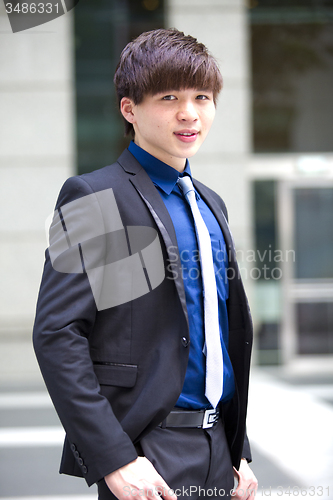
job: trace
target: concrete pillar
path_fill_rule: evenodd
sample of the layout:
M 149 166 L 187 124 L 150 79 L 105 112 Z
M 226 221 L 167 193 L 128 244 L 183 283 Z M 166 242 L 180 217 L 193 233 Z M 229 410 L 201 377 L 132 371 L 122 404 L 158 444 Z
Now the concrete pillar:
M 72 34 L 72 16 L 70 12 L 49 23 L 28 30 L 13 34 L 4 7 L 4 3 L 0 2 L 0 179 L 0 308 L 1 371 L 18 369 L 20 354 L 27 362 L 22 345 L 14 360 L 11 354 L 11 345 L 20 339 L 30 345 L 30 339 L 38 290 L 41 276 L 46 245 L 45 219 L 52 212 L 58 191 L 66 178 L 74 173 L 75 158 L 74 121 Z

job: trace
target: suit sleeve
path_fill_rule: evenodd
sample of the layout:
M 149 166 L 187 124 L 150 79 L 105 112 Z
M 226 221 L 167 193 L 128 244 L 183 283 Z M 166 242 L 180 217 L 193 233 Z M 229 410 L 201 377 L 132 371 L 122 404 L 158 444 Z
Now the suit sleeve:
M 246 459 L 248 463 L 252 462 L 252 457 L 250 445 L 248 437 L 246 433 L 245 432 L 244 445 L 243 444 L 242 458 Z
M 128 435 L 124 432 L 109 403 L 100 393 L 100 388 L 93 369 L 93 364 L 90 356 L 88 339 L 93 329 L 97 311 L 96 305 L 87 276 L 84 270 L 79 271 L 81 263 L 77 261 L 77 252 L 74 256 L 74 263 L 70 263 L 68 271 L 80 272 L 60 272 L 54 260 L 51 262 L 49 249 L 47 250 L 43 275 L 39 295 L 33 334 L 34 349 L 47 387 L 57 412 L 65 430 L 73 452 L 78 457 L 82 472 L 89 486 L 115 470 L 137 458 L 137 453 Z M 70 203 L 93 193 L 90 187 L 82 178 L 75 177 L 68 180 L 61 190 L 57 204 L 57 209 Z M 84 234 L 85 217 L 77 216 L 76 221 L 78 233 Z M 60 211 L 56 212 L 59 219 L 58 224 L 64 226 Z

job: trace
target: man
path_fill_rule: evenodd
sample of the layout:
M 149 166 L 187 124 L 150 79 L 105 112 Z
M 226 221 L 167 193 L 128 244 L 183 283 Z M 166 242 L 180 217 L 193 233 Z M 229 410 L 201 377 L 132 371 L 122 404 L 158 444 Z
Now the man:
M 222 80 L 217 64 L 204 45 L 174 29 L 143 33 L 123 50 L 114 80 L 127 134 L 132 133 L 134 139 L 115 164 L 92 173 L 69 179 L 60 192 L 52 225 L 34 327 L 34 346 L 45 381 L 66 433 L 60 472 L 85 477 L 89 486 L 97 481 L 100 499 L 162 496 L 167 499 L 207 496 L 217 498 L 230 496 L 234 473 L 239 481 L 235 494 L 239 498 L 254 497 L 257 483 L 248 465 L 251 458 L 245 427 L 252 327 L 248 306 L 238 270 L 224 203 L 217 194 L 199 182 L 192 183 L 188 159 L 195 154 L 206 137 L 214 118 L 216 99 L 222 87 Z

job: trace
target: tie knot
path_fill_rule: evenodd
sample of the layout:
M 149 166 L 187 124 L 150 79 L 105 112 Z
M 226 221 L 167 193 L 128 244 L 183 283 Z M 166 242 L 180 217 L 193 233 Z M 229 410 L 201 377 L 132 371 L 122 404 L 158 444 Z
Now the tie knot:
M 190 176 L 187 175 L 183 177 L 179 177 L 177 182 L 183 193 L 185 197 L 189 191 L 194 191 L 194 187 L 191 179 Z

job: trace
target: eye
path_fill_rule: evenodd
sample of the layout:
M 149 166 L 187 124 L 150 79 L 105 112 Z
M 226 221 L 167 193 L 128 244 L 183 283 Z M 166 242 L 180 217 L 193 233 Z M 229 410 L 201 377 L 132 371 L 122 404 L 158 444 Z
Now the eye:
M 196 99 L 201 100 L 210 100 L 211 98 L 210 96 L 202 94 L 200 94 L 196 96 Z
M 163 96 L 162 99 L 163 100 L 174 100 L 177 98 L 173 95 L 165 95 L 167 96 Z

